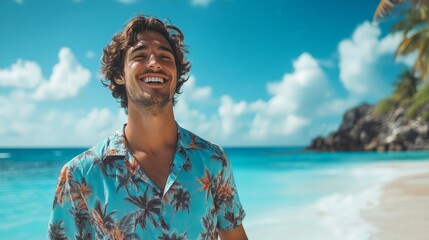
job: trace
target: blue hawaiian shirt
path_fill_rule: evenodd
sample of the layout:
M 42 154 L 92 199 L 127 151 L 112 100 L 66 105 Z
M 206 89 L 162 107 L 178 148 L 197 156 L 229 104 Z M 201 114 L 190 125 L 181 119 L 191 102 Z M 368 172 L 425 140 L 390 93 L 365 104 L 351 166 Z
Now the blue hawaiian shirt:
M 69 161 L 62 169 L 58 180 L 48 232 L 48 239 L 217 239 L 218 230 L 227 231 L 240 225 L 245 215 L 239 199 L 230 162 L 222 148 L 200 138 L 194 134 L 178 126 L 178 142 L 171 169 L 163 192 L 149 179 L 126 146 L 122 130 L 118 131 L 103 141 Z

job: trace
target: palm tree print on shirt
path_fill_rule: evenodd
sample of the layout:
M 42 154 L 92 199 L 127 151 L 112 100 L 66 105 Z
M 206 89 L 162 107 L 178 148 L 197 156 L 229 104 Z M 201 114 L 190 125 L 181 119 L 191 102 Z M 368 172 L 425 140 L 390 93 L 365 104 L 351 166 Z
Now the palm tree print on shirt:
M 203 177 L 201 178 L 197 178 L 197 179 L 201 184 L 202 185 L 200 189 L 201 190 L 205 190 L 206 192 L 206 199 L 207 201 L 209 194 L 210 196 L 210 192 L 214 190 L 215 189 L 213 189 L 215 185 L 213 183 L 215 179 L 214 176 L 211 175 L 208 169 L 205 169 L 205 173 Z
M 182 185 L 178 182 L 174 182 L 168 191 L 163 197 L 164 202 L 168 203 L 170 198 L 170 204 L 172 204 L 176 212 L 180 210 L 187 210 L 189 214 L 189 208 L 191 201 L 191 197 L 188 190 L 184 189 Z
M 183 210 L 187 210 L 188 214 L 189 212 L 189 207 L 191 200 L 190 195 L 188 191 L 182 188 L 180 188 L 176 191 L 175 191 L 171 200 L 171 203 L 176 211 L 176 212 L 181 209 Z
M 91 239 L 91 233 L 89 233 L 85 232 L 85 225 L 88 223 L 90 223 L 91 219 L 87 211 L 78 207 L 73 207 L 70 211 L 74 218 L 75 225 L 78 233 L 78 235 L 76 235 L 76 239 Z
M 182 234 L 178 235 L 175 230 L 172 234 L 170 234 L 163 232 L 161 236 L 158 237 L 158 240 L 184 240 L 188 239 L 186 237 L 186 232 Z
M 66 235 L 63 221 L 59 221 L 59 222 L 52 224 L 49 225 L 48 236 L 49 239 L 54 240 L 67 240 L 69 239 Z
M 160 215 L 161 199 L 157 196 L 153 195 L 151 199 L 148 195 L 148 187 L 143 195 L 144 196 L 129 196 L 124 199 L 140 208 L 133 213 L 135 218 L 135 227 L 138 223 L 143 231 L 146 227 L 147 218 L 151 222 L 154 227 L 158 227 L 157 218 L 154 217 L 159 217 Z
M 116 212 L 116 210 L 113 211 L 109 213 L 107 211 L 108 203 L 103 206 L 103 204 L 98 200 L 96 200 L 95 207 L 92 211 L 93 218 L 95 226 L 96 226 L 97 234 L 101 238 L 104 234 L 107 235 L 114 229 L 115 223 L 113 216 Z
M 213 217 L 209 215 L 202 218 L 202 223 L 204 230 L 204 232 L 200 234 L 202 239 L 205 240 L 215 240 L 217 239 L 217 235 L 215 229 L 215 225 L 213 219 Z
M 128 172 L 125 174 L 120 174 L 114 175 L 116 178 L 119 184 L 118 185 L 116 188 L 116 192 L 118 192 L 124 186 L 128 196 L 129 194 L 130 196 L 129 188 L 131 184 L 134 188 L 135 188 L 137 192 L 141 190 L 140 189 L 139 184 L 144 182 L 142 178 L 136 175 L 131 173 L 132 172 Z
M 87 197 L 92 194 L 92 191 L 87 184 L 85 178 L 82 178 L 81 182 L 71 182 L 70 187 L 71 198 L 73 202 L 77 201 L 77 204 L 80 209 L 86 209 L 87 211 L 87 206 L 86 201 Z
M 238 215 L 234 215 L 234 213 L 233 211 L 229 211 L 225 213 L 224 218 L 232 224 L 232 228 L 234 228 L 238 227 L 239 223 L 240 220 L 244 218 L 245 214 L 244 210 L 243 209 L 240 205 L 237 205 L 239 212 L 238 210 Z
M 65 191 L 67 191 L 66 187 L 69 187 L 65 184 L 70 181 L 72 177 L 71 173 L 69 171 L 67 166 L 64 166 L 61 171 L 59 176 L 56 190 L 53 204 L 53 208 L 55 208 L 56 204 L 58 204 L 58 203 L 62 206 L 63 206 L 64 200 Z
M 55 195 L 54 208 L 49 227 L 49 239 L 113 239 L 117 240 L 140 239 L 217 239 L 217 229 L 231 229 L 241 223 L 244 213 L 238 200 L 229 162 L 226 155 L 220 147 L 196 136 L 186 130 L 180 129 L 179 139 L 174 162 L 183 164 L 172 168 L 173 178 L 165 192 L 151 185 L 149 180 L 140 166 L 131 156 L 120 132 L 73 159 L 61 171 Z M 183 225 L 183 216 L 190 221 Z M 208 204 L 206 208 L 201 208 L 200 204 Z

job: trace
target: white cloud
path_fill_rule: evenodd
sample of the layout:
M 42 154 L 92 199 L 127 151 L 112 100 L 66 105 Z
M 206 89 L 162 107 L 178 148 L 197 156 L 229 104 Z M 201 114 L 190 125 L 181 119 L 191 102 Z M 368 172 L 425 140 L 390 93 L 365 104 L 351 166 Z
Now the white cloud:
M 218 113 L 221 119 L 222 133 L 223 137 L 228 136 L 235 132 L 239 131 L 242 126 L 240 120 L 239 122 L 239 117 L 245 113 L 247 108 L 247 104 L 245 101 L 241 101 L 235 104 L 230 96 L 225 95 L 221 97 L 220 102 L 221 102 L 218 111 Z
M 89 70 L 84 68 L 80 64 L 74 56 L 72 52 L 69 48 L 61 48 L 58 55 L 59 59 L 59 63 L 54 66 L 52 74 L 48 81 L 44 81 L 36 90 L 34 94 L 34 98 L 38 100 L 55 99 L 62 99 L 74 97 L 78 94 L 79 90 L 86 85 L 89 81 L 91 75 Z
M 292 73 L 285 74 L 281 80 L 267 84 L 267 90 L 271 97 L 267 100 L 258 100 L 254 102 L 247 102 L 242 100 L 234 101 L 231 96 L 225 95 L 220 97 L 217 113 L 209 116 L 203 112 L 194 110 L 189 106 L 191 102 L 201 102 L 190 96 L 204 87 L 196 87 L 194 76 L 184 86 L 184 96 L 181 96 L 175 109 L 178 122 L 213 141 L 231 145 L 254 144 L 274 144 L 282 139 L 290 138 L 295 140 L 294 144 L 301 144 L 304 137 L 300 136 L 304 128 L 312 123 L 310 119 L 321 116 L 318 109 L 331 100 L 332 96 L 326 75 L 320 66 L 317 60 L 307 53 L 302 53 L 293 63 L 294 69 Z
M 77 121 L 75 125 L 75 131 L 81 139 L 89 139 L 100 140 L 108 136 L 114 132 L 122 124 L 127 121 L 127 117 L 123 111 L 119 111 L 116 115 L 109 110 L 105 108 L 102 109 L 94 108 L 85 116 Z
M 175 116 L 180 125 L 192 131 L 194 131 L 204 137 L 210 138 L 214 137 L 219 133 L 220 121 L 218 117 L 213 115 L 209 116 L 209 115 L 200 111 L 196 108 L 193 108 L 189 105 L 199 104 L 197 105 L 202 106 L 209 103 L 211 99 L 211 87 L 207 86 L 203 86 L 201 87 L 196 84 L 197 81 L 195 76 L 191 75 L 188 81 L 182 86 L 183 93 L 179 95 L 178 102 L 174 108 Z
M 350 97 L 346 98 L 335 98 L 323 103 L 317 110 L 317 113 L 322 117 L 330 115 L 334 115 L 339 116 L 343 114 L 344 112 L 352 107 L 357 105 L 361 103 L 362 99 L 356 97 L 352 95 Z
M 395 51 L 401 39 L 400 35 L 388 35 L 380 40 L 381 31 L 376 24 L 366 21 L 356 28 L 351 38 L 340 41 L 338 49 L 339 53 L 340 79 L 347 90 L 352 94 L 378 98 L 388 95 L 392 85 L 382 78 L 383 75 L 378 68 L 377 64 L 383 56 L 390 55 Z
M 200 101 L 207 100 L 211 95 L 212 90 L 210 86 L 198 87 L 196 87 L 196 80 L 195 76 L 191 75 L 186 83 L 182 86 L 183 92 L 180 96 L 181 101 Z
M 88 110 L 88 112 L 82 112 L 78 110 L 67 111 L 54 109 L 40 114 L 38 110 L 34 104 L 22 102 L 17 102 L 17 99 L 9 100 L 0 97 L 0 104 L 9 104 L 13 102 L 14 108 L 0 110 L 0 146 L 91 146 L 100 141 L 122 127 L 126 120 L 126 116 L 121 109 L 116 114 L 107 109 L 100 109 L 96 108 Z
M 209 5 L 213 0 L 192 0 L 191 3 L 191 4 L 195 6 L 199 6 L 204 7 Z
M 326 75 L 320 67 L 318 62 L 309 53 L 303 53 L 293 62 L 294 72 L 285 74 L 282 80 L 274 83 L 269 83 L 267 87 L 268 91 L 272 96 L 267 102 L 260 100 L 251 104 L 251 109 L 256 113 L 253 119 L 250 134 L 255 140 L 261 140 L 275 136 L 289 136 L 298 133 L 302 128 L 310 123 L 310 118 L 317 117 L 317 109 L 324 103 L 328 101 L 331 93 L 328 84 Z
M 4 69 L 0 69 L 0 87 L 5 87 L 26 88 L 34 88 L 43 81 L 42 72 L 41 67 L 35 62 L 18 59 L 16 63 L 12 64 L 10 68 Z
M 25 136 L 29 131 L 29 125 L 25 124 L 29 118 L 34 112 L 36 107 L 34 103 L 33 103 L 24 97 L 26 96 L 17 91 L 16 94 L 12 94 L 8 97 L 0 96 L 0 136 L 2 135 L 7 136 L 11 134 L 16 135 Z M 7 141 L 7 137 L 0 137 L 0 139 Z
M 327 78 L 316 59 L 314 59 L 309 53 L 303 53 L 293 62 L 294 72 L 290 74 L 285 74 L 281 81 L 268 84 L 268 92 L 273 95 L 269 102 L 268 108 L 270 114 L 274 115 L 285 112 L 294 113 L 304 116 L 312 116 L 314 113 L 314 107 L 327 100 L 331 93 L 328 85 Z

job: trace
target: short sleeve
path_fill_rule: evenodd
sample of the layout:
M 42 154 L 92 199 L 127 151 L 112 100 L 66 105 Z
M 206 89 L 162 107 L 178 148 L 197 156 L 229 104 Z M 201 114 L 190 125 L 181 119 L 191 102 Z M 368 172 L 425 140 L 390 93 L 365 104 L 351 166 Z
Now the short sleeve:
M 91 223 L 90 217 L 86 203 L 85 196 L 90 193 L 89 189 L 84 178 L 82 178 L 69 169 L 69 165 L 67 164 L 62 169 L 59 177 L 54 199 L 53 203 L 53 207 L 48 227 L 48 234 L 47 239 L 95 239 L 94 230 Z
M 241 225 L 242 221 L 246 215 L 244 210 L 240 202 L 236 184 L 235 183 L 234 177 L 231 164 L 228 158 L 223 149 L 220 149 L 220 153 L 222 156 L 222 168 L 221 172 L 217 175 L 217 189 L 215 197 L 215 203 L 218 221 L 217 226 L 218 230 L 227 231 L 233 229 Z

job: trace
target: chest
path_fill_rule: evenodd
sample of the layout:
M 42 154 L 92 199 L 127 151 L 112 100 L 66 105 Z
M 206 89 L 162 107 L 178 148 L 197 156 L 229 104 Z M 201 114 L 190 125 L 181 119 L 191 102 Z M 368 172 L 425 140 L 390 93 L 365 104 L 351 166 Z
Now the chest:
M 178 235 L 186 232 L 187 239 L 198 239 L 202 233 L 212 232 L 216 231 L 217 217 L 212 213 L 214 201 L 210 193 L 202 189 L 202 185 L 199 179 L 204 177 L 205 172 L 205 168 L 194 164 L 191 171 L 186 171 L 182 170 L 174 180 L 174 183 L 167 189 L 165 194 L 161 197 L 157 191 L 145 180 L 142 181 L 138 174 L 132 175 L 128 172 L 115 176 L 111 175 L 105 176 L 99 171 L 94 171 L 96 175 L 88 176 L 88 179 L 92 179 L 88 183 L 93 191 L 87 200 L 88 206 L 91 214 L 96 214 L 95 211 L 102 210 L 104 215 L 109 215 L 114 223 L 118 224 L 125 221 L 128 216 L 135 216 L 135 219 L 130 219 L 130 231 L 135 233 L 139 236 L 144 236 L 151 239 L 155 236 L 161 236 L 166 229 L 174 229 Z M 101 226 L 99 232 L 106 236 L 110 233 L 102 231 L 104 226 Z M 206 226 L 202 225 L 203 218 L 211 224 Z
M 134 155 L 135 160 L 137 161 L 141 168 L 141 169 L 146 176 L 163 192 L 165 186 L 169 175 L 171 171 L 174 157 L 174 151 L 165 151 L 155 156 L 151 156 L 143 153 Z

